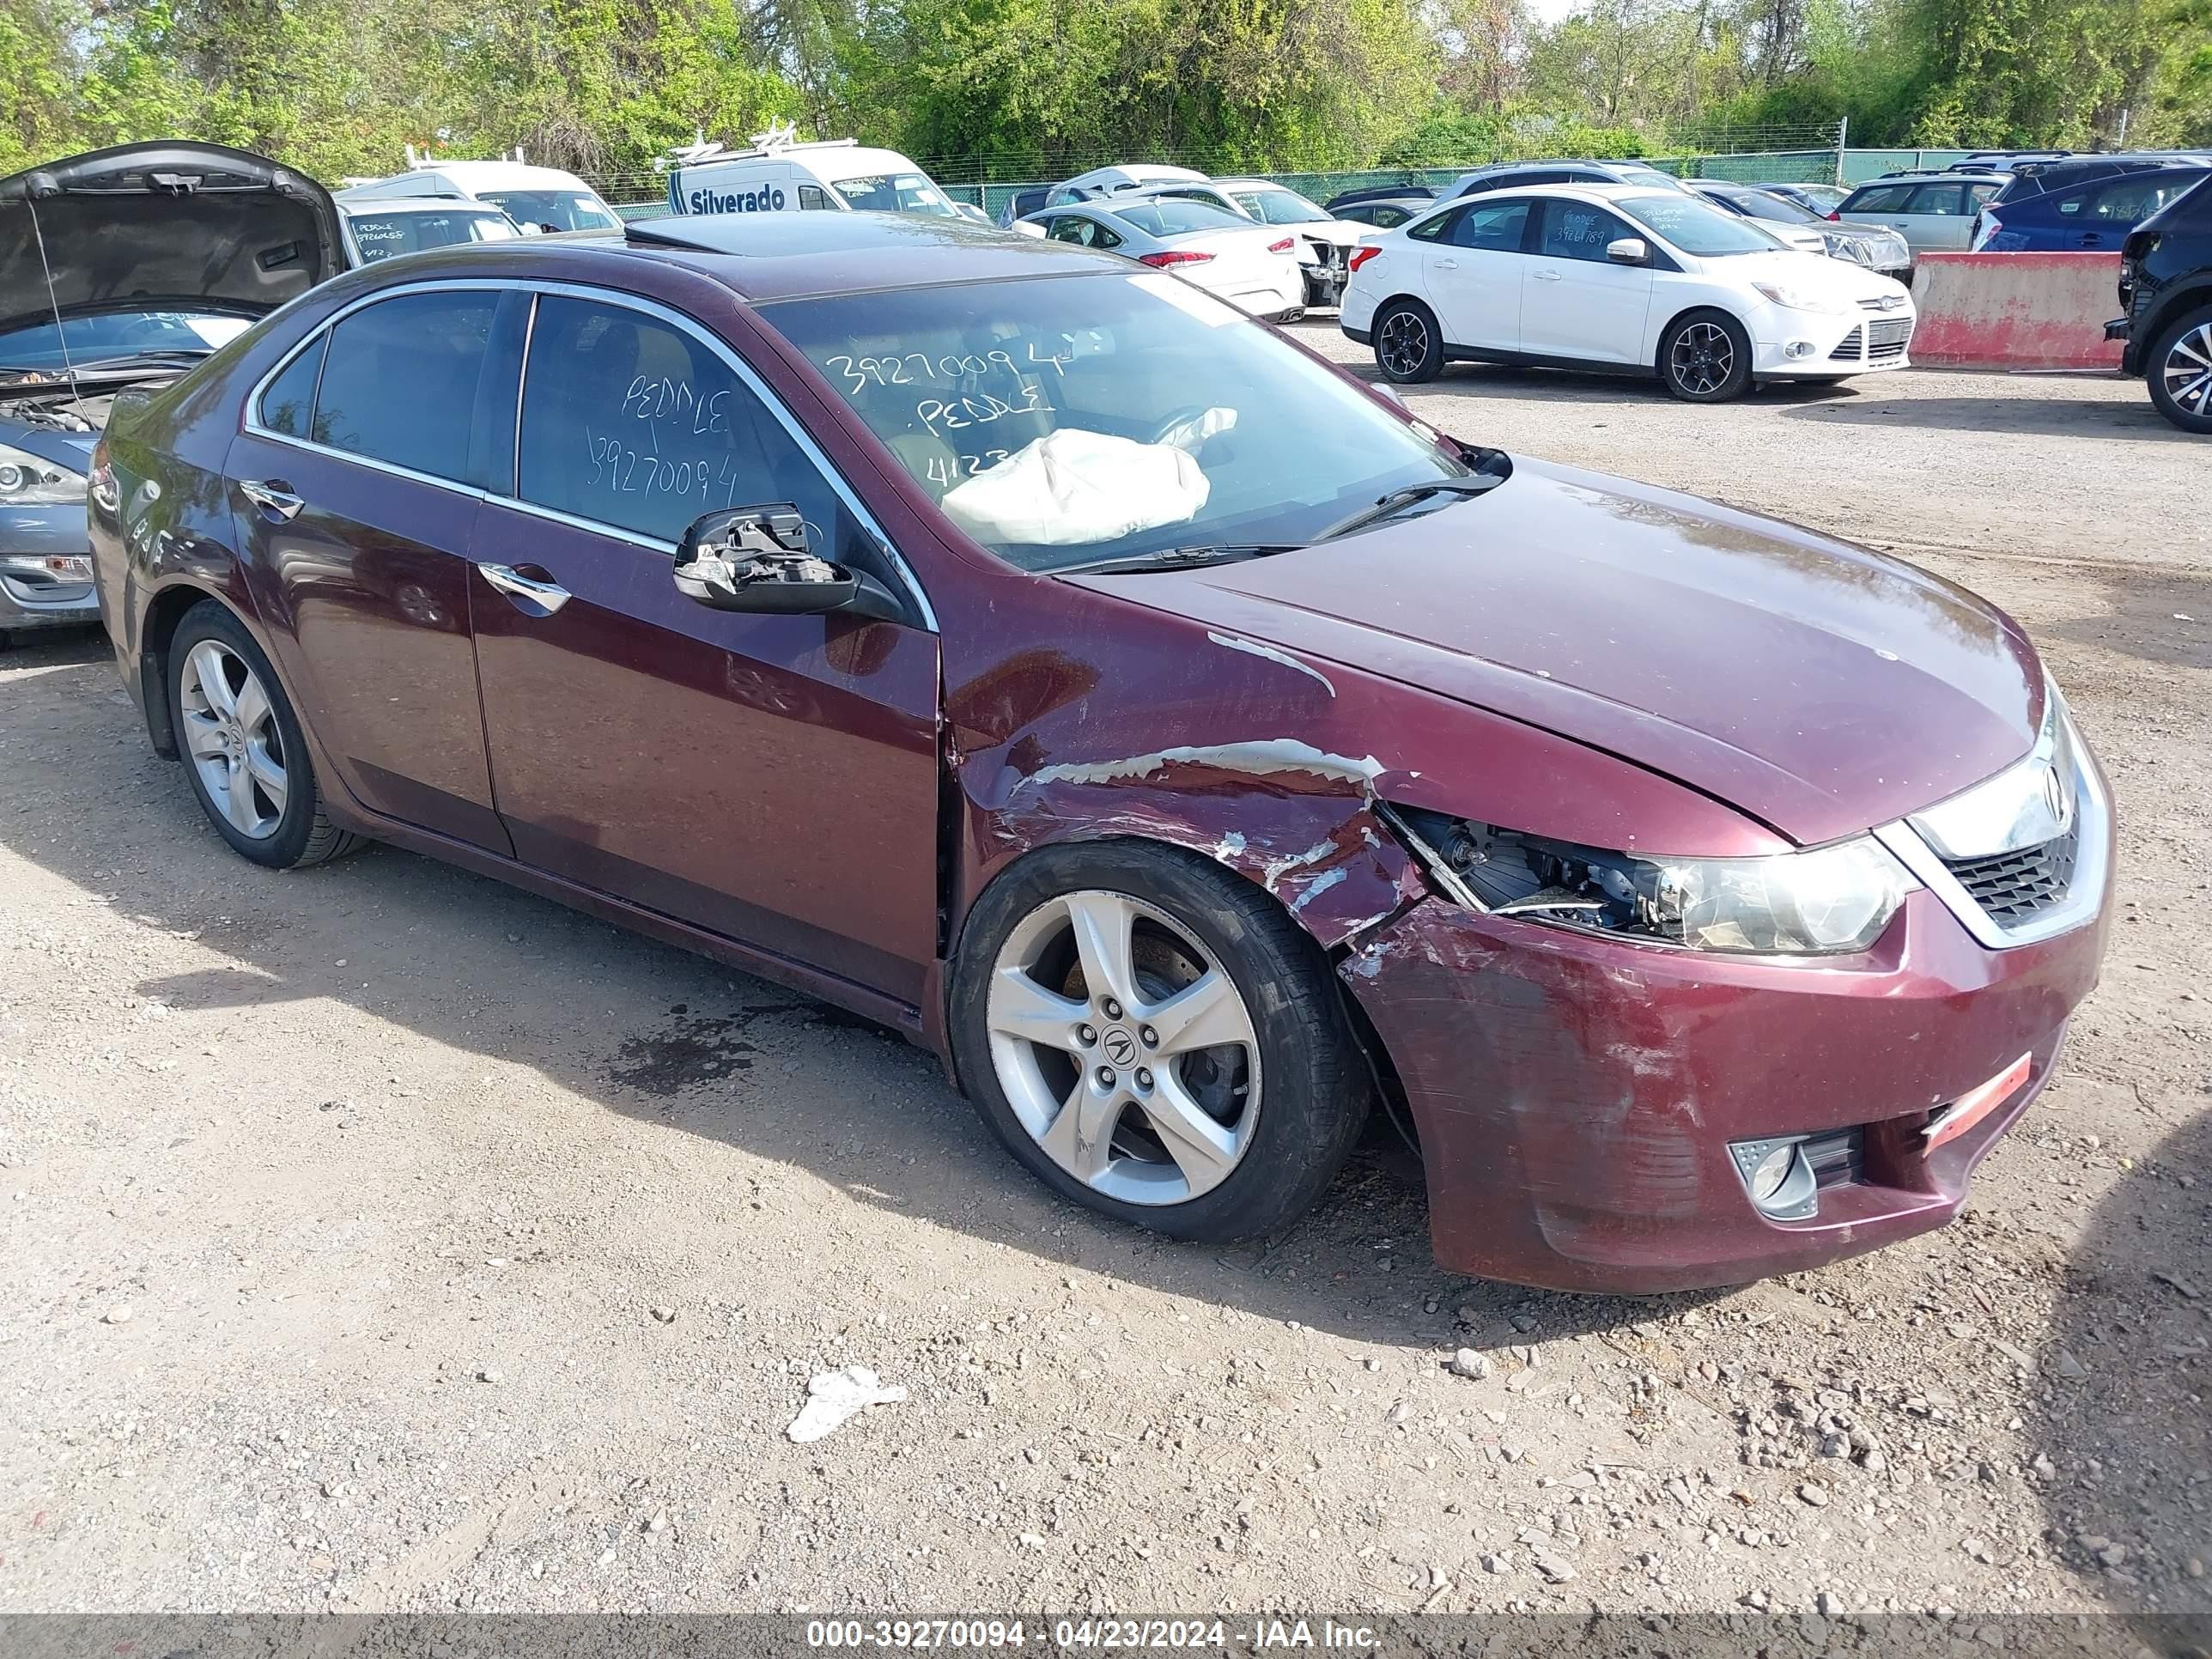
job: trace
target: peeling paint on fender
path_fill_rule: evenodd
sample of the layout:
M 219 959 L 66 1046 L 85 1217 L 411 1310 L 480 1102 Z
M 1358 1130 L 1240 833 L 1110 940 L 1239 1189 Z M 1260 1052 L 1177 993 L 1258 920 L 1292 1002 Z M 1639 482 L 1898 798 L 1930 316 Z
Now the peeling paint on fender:
M 1317 681 L 1333 697 L 1336 696 L 1335 685 L 1325 674 L 1289 653 L 1263 643 L 1209 630 L 1208 639 L 1215 644 L 1279 664 Z

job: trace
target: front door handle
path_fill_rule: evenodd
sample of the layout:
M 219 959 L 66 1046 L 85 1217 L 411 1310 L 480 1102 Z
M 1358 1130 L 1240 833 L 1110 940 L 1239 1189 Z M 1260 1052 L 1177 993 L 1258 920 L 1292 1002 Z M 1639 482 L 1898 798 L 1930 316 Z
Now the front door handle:
M 241 493 L 262 510 L 280 521 L 290 521 L 301 511 L 305 504 L 301 497 L 291 492 L 289 483 L 282 480 L 257 481 L 240 480 L 238 486 Z
M 1437 270 L 1453 270 L 1458 268 L 1456 260 L 1449 258 L 1437 258 L 1435 263 Z
M 1563 273 L 1554 269 L 1547 269 L 1535 270 L 1532 274 L 1536 280 L 1549 282 L 1556 282 L 1563 280 Z
M 526 577 L 511 567 L 500 563 L 484 562 L 477 566 L 489 584 L 507 596 L 538 608 L 545 616 L 558 611 L 572 597 L 568 592 L 554 582 Z

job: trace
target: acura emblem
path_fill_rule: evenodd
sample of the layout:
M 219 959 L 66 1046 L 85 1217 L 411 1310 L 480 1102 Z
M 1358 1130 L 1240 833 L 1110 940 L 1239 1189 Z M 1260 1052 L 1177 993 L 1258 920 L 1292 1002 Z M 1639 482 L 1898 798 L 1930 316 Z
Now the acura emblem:
M 1125 1066 L 1133 1063 L 1138 1054 L 1135 1041 L 1127 1030 L 1113 1027 L 1103 1035 L 1103 1046 L 1108 1060 L 1116 1066 Z
M 2063 779 L 2056 767 L 2047 767 L 2045 770 L 2043 783 L 2044 797 L 2053 822 L 2063 829 L 2069 820 L 2069 805 Z

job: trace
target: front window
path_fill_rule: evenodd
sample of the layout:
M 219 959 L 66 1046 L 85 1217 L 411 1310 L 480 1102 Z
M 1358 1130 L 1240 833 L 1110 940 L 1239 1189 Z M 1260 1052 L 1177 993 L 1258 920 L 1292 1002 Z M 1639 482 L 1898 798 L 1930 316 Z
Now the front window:
M 618 228 L 620 222 L 596 197 L 571 190 L 483 191 L 480 199 L 494 204 L 519 224 L 536 225 L 545 230 L 558 231 Z
M 1393 489 L 1468 475 L 1457 454 L 1224 304 L 1164 274 L 1035 278 L 779 301 L 758 313 L 799 349 L 955 523 L 1016 567 L 1041 572 L 1207 543 L 1303 543 Z
M 477 209 L 456 209 L 449 210 L 393 212 L 351 212 L 347 224 L 361 263 L 368 264 L 407 253 L 459 244 L 511 240 L 518 234 L 514 223 L 501 211 Z
M 1621 198 L 1613 205 L 1680 252 L 1698 258 L 1774 252 L 1782 244 L 1751 222 L 1725 214 L 1686 193 Z
M 204 356 L 249 328 L 250 319 L 235 315 L 187 308 L 144 311 L 119 311 L 65 318 L 58 328 L 52 319 L 35 322 L 0 333 L 0 371 L 61 372 L 66 362 L 80 369 L 91 363 L 146 355 Z
M 835 185 L 850 207 L 855 210 L 905 213 L 926 216 L 957 217 L 957 210 L 926 176 L 917 172 L 859 176 L 837 179 Z

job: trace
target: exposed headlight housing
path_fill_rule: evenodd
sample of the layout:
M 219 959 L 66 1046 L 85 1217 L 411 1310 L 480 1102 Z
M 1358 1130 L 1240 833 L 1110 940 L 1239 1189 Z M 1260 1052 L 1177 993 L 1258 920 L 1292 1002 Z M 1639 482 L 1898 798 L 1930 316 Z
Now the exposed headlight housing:
M 11 446 L 0 445 L 0 506 L 50 505 L 84 501 L 86 492 L 86 476 Z
M 1789 957 L 1835 956 L 1864 951 L 1878 939 L 1917 883 L 1893 855 L 1869 836 L 1804 851 L 1748 859 L 1668 859 L 1577 845 L 1400 806 L 1392 815 L 1452 896 L 1489 913 L 1651 944 L 1723 953 Z

